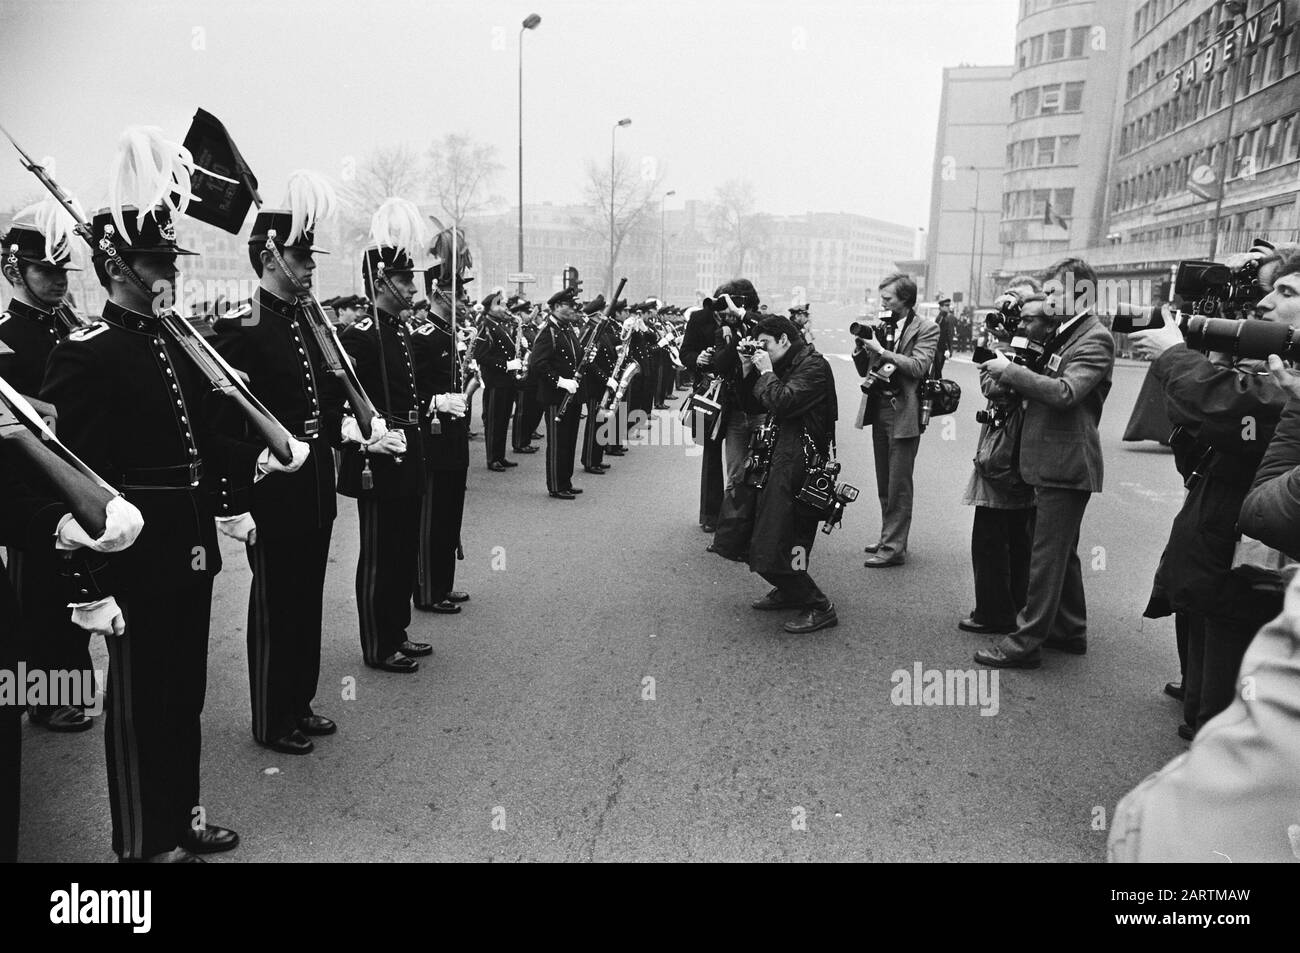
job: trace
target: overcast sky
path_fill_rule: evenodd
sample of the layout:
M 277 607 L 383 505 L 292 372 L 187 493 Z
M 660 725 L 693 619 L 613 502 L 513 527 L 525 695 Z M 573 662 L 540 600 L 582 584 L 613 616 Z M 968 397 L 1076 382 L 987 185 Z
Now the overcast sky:
M 423 147 L 446 132 L 464 132 L 496 146 L 504 169 L 493 190 L 513 202 L 516 190 L 518 52 L 521 19 L 536 11 L 543 23 L 524 37 L 524 201 L 581 202 L 587 160 L 608 161 L 612 124 L 626 116 L 634 122 L 618 132 L 618 150 L 659 163 L 677 199 L 706 198 L 728 177 L 748 177 L 768 212 L 851 211 L 913 226 L 926 224 L 942 67 L 1011 62 L 1017 0 L 838 0 L 808 4 L 762 0 L 542 0 L 514 3 L 469 0 L 0 0 L 0 121 L 35 157 L 55 156 L 60 180 L 92 208 L 104 201 L 107 167 L 118 133 L 129 124 L 156 124 L 180 141 L 198 105 L 223 120 L 258 176 L 265 200 L 278 204 L 288 172 L 304 166 L 336 176 L 375 146 L 404 142 Z M 7 155 L 0 162 L 0 208 L 36 195 L 36 182 Z

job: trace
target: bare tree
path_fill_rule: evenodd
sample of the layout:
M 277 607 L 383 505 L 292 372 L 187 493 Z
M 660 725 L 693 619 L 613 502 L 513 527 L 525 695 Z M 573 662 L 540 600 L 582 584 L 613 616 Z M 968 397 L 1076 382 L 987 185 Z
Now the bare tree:
M 416 151 L 405 145 L 377 147 L 356 169 L 351 178 L 345 178 L 340 194 L 343 206 L 338 217 L 340 246 L 349 251 L 358 251 L 368 243 L 371 216 L 386 198 L 394 196 L 405 198 L 418 203 L 424 196 L 424 170 Z
M 490 194 L 492 183 L 503 167 L 496 159 L 496 148 L 488 144 L 475 142 L 468 134 L 450 133 L 430 147 L 428 154 L 428 178 L 433 199 L 454 224 L 459 225 L 467 217 L 483 211 L 500 200 Z
M 635 163 L 627 155 L 619 155 L 614 162 L 613 177 L 612 256 L 611 250 L 611 170 L 601 162 L 588 162 L 585 196 L 594 213 L 589 228 L 594 237 L 600 236 L 608 259 L 607 288 L 612 295 L 615 285 L 614 272 L 620 253 L 626 246 L 644 239 L 646 230 L 652 225 L 653 213 L 658 207 L 664 172 L 654 163 Z
M 754 186 L 748 180 L 731 179 L 716 189 L 715 204 L 710 217 L 710 225 L 714 242 L 720 246 L 722 257 L 732 277 L 744 274 L 747 259 L 751 268 L 757 267 L 770 241 L 772 224 L 768 215 L 756 211 L 757 201 Z

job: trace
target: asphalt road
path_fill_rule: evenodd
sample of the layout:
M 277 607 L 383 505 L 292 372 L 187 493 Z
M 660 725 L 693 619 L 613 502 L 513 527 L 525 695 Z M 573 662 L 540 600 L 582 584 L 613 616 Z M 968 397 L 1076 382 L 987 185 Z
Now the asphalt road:
M 816 345 L 830 356 L 840 392 L 843 477 L 864 491 L 838 531 L 818 539 L 809 568 L 837 604 L 840 626 L 801 638 L 779 631 L 785 614 L 753 612 L 747 604 L 767 589 L 748 569 L 703 552 L 709 540 L 697 527 L 699 457 L 679 444 L 635 447 L 604 476 L 575 475 L 585 494 L 575 503 L 548 499 L 540 453 L 504 475 L 485 471 L 481 441 L 475 441 L 458 586 L 473 593 L 461 616 L 417 616 L 410 634 L 437 647 L 414 677 L 376 672 L 361 665 L 352 583 L 357 549 L 355 507 L 342 499 L 327 587 L 323 666 L 316 708 L 342 726 L 308 758 L 279 755 L 256 746 L 250 738 L 244 635 L 249 568 L 233 545 L 216 586 L 204 727 L 204 804 L 209 821 L 240 830 L 244 843 L 226 861 L 545 860 L 651 860 L 1100 861 L 1115 801 L 1186 746 L 1175 736 L 1177 708 L 1160 687 L 1178 672 L 1171 622 L 1140 619 L 1153 571 L 1182 491 L 1169 454 L 1152 444 L 1126 445 L 1119 440 L 1145 369 L 1118 365 L 1103 424 L 1107 487 L 1090 505 L 1081 538 L 1091 635 L 1087 657 L 1048 654 L 1040 671 L 999 673 L 997 707 L 895 705 L 894 671 L 978 669 L 970 657 L 986 640 L 955 629 L 973 602 L 968 543 L 972 511 L 960 503 L 977 437 L 975 371 L 960 360 L 948 366 L 966 396 L 955 418 L 935 420 L 919 453 L 910 562 L 900 569 L 864 570 L 862 549 L 880 527 L 868 433 L 851 427 L 859 396 L 846 333 L 822 331 Z M 87 734 L 63 737 L 25 728 L 23 860 L 111 861 L 102 725 Z

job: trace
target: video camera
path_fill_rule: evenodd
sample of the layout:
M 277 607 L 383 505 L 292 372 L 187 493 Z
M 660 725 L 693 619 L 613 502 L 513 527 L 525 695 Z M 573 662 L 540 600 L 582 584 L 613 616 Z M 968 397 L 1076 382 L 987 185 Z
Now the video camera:
M 796 500 L 815 512 L 824 523 L 822 532 L 828 534 L 841 522 L 846 505 L 858 499 L 859 490 L 852 485 L 838 483 L 837 478 L 841 470 L 840 462 L 833 460 L 825 460 L 819 456 L 809 468 L 802 487 L 796 496 Z
M 1249 259 L 1235 268 L 1215 262 L 1189 260 L 1178 263 L 1172 292 L 1184 302 L 1186 315 L 1220 319 L 1246 318 L 1266 293 L 1259 280 L 1261 260 Z M 1166 322 L 1161 306 L 1138 306 L 1120 303 L 1110 329 L 1118 333 L 1131 333 L 1163 327 Z M 1271 250 L 1272 245 L 1257 239 L 1255 248 Z M 1176 312 L 1181 327 L 1184 312 Z

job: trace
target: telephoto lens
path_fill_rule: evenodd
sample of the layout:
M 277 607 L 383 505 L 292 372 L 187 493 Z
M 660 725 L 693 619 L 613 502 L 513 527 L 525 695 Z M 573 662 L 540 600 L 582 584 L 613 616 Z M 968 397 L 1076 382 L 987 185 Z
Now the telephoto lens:
M 867 324 L 858 322 L 852 322 L 849 327 L 850 333 L 855 337 L 860 337 L 866 339 L 871 339 L 873 335 L 873 331 L 871 326 Z
M 1165 323 L 1161 305 L 1147 306 L 1140 306 L 1121 301 L 1116 306 L 1116 313 L 1112 319 L 1111 330 L 1117 333 L 1131 333 L 1163 327 Z
M 1288 325 L 1257 319 L 1238 320 L 1195 316 L 1189 319 L 1185 329 L 1186 344 L 1194 350 L 1229 353 L 1235 358 L 1262 360 L 1274 353 L 1284 360 L 1292 362 L 1300 361 L 1300 345 L 1294 328 Z

